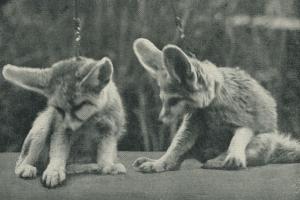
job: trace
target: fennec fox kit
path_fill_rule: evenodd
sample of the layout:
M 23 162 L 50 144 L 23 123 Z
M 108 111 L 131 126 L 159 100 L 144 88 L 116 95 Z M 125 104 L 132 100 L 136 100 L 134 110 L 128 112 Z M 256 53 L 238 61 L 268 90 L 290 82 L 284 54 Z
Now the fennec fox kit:
M 45 164 L 49 162 L 42 176 L 42 182 L 47 187 L 54 187 L 64 182 L 66 178 L 66 173 L 82 173 L 86 172 L 108 174 L 121 174 L 126 173 L 126 169 L 122 164 L 117 162 L 117 142 L 124 130 L 125 116 L 120 96 L 112 79 L 113 70 L 113 66 L 109 58 L 104 58 L 99 61 L 82 57 L 78 60 L 73 58 L 55 63 L 51 68 L 39 69 L 19 67 L 8 65 L 4 66 L 3 72 L 4 78 L 13 83 L 26 89 L 34 91 L 47 97 L 48 101 L 48 106 L 34 121 L 33 126 L 24 142 L 20 156 L 16 164 L 15 173 L 22 178 L 32 178 L 36 177 L 38 164 Z
M 239 169 L 248 166 L 263 165 L 269 163 L 300 162 L 300 146 L 299 142 L 277 132 L 277 120 L 276 103 L 269 93 L 244 71 L 234 68 L 218 68 L 208 61 L 202 62 L 196 59 L 188 57 L 180 48 L 174 45 L 166 45 L 161 52 L 150 40 L 140 38 L 135 41 L 133 46 L 135 54 L 142 65 L 157 82 L 160 88 L 160 96 L 162 103 L 162 108 L 159 118 L 165 123 L 173 122 L 180 118 L 181 123 L 173 140 L 166 153 L 157 160 L 146 158 L 139 158 L 132 164 L 141 172 L 161 172 L 178 168 L 184 159 L 191 156 L 198 159 L 204 163 L 203 168 L 226 169 Z

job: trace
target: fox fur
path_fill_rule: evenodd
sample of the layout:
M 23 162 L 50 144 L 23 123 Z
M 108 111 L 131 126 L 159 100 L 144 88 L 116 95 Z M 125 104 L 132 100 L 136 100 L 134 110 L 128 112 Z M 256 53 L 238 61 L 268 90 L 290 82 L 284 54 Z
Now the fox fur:
M 55 187 L 63 183 L 66 178 L 66 174 L 85 173 L 120 174 L 126 173 L 125 167 L 117 159 L 117 143 L 124 131 L 125 119 L 125 114 L 119 93 L 112 79 L 113 71 L 113 66 L 109 58 L 104 58 L 99 61 L 83 57 L 79 59 L 73 58 L 57 62 L 52 67 L 43 69 L 20 67 L 9 65 L 4 66 L 3 71 L 3 75 L 5 79 L 17 85 L 44 95 L 48 100 L 47 108 L 37 116 L 30 131 L 23 144 L 20 156 L 16 164 L 15 172 L 19 177 L 26 178 L 35 178 L 37 174 L 37 170 L 41 170 L 45 169 L 42 176 L 42 182 L 47 187 Z
M 165 123 L 171 123 L 179 119 L 181 124 L 166 153 L 158 160 L 143 157 L 136 160 L 132 165 L 138 170 L 144 172 L 159 172 L 177 169 L 183 160 L 189 157 L 196 158 L 204 163 L 203 167 L 211 169 L 240 169 L 249 166 L 263 165 L 269 163 L 287 163 L 300 161 L 300 146 L 299 142 L 282 133 L 278 133 L 276 103 L 271 94 L 247 73 L 237 68 L 219 67 L 208 61 L 202 61 L 189 57 L 176 45 L 166 45 L 161 52 L 150 40 L 139 38 L 134 43 L 133 48 L 136 55 L 141 64 L 157 82 L 160 88 L 160 97 L 162 101 L 162 108 L 159 119 Z

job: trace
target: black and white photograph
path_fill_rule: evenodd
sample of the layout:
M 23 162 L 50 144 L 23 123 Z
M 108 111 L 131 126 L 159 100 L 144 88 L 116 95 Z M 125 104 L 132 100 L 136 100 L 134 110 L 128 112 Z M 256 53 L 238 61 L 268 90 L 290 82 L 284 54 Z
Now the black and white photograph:
M 0 6 L 0 200 L 232 200 L 300 200 L 300 0 L 1 0 Z

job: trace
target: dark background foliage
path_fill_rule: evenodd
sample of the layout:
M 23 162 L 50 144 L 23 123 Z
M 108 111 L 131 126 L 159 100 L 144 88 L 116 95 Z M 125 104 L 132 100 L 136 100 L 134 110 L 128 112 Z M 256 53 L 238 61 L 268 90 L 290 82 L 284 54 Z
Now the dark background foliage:
M 300 2 L 296 0 L 171 0 L 79 0 L 79 14 L 82 21 L 82 40 L 81 55 L 98 59 L 106 55 L 112 59 L 115 69 L 114 77 L 123 98 L 128 117 L 127 134 L 120 143 L 120 150 L 165 150 L 174 132 L 174 127 L 167 127 L 156 120 L 161 106 L 158 96 L 158 87 L 136 60 L 132 50 L 132 42 L 139 37 L 144 37 L 150 39 L 160 48 L 169 43 L 177 43 L 183 48 L 191 52 L 201 60 L 207 59 L 219 66 L 239 67 L 247 71 L 272 93 L 278 103 L 279 123 L 281 130 L 289 132 L 296 137 L 300 138 L 300 107 L 299 103 L 300 95 L 300 23 L 298 19 L 300 11 Z M 74 55 L 73 42 L 73 1 L 49 0 L 13 0 L 0 2 L 0 64 L 1 68 L 7 63 L 24 66 L 37 67 L 48 67 L 56 61 L 70 57 Z M 38 112 L 46 106 L 45 98 L 14 86 L 6 82 L 0 75 L 0 151 L 18 151 Z M 173 2 L 177 15 L 182 17 L 186 36 L 183 41 L 178 40 L 171 2 Z

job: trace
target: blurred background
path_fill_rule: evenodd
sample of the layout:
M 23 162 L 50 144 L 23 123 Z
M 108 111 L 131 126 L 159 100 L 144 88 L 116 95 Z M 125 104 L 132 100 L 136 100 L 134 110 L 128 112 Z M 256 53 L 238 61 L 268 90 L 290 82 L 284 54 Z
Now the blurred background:
M 168 127 L 157 121 L 161 105 L 158 95 L 158 88 L 155 82 L 139 64 L 132 50 L 132 42 L 139 37 L 148 38 L 161 48 L 168 43 L 176 43 L 184 49 L 192 53 L 200 60 L 207 59 L 219 66 L 239 67 L 247 71 L 272 93 L 278 103 L 279 123 L 281 130 L 289 132 L 296 137 L 300 137 L 300 0 L 295 0 L 150 0 L 79 0 L 79 13 L 82 23 L 82 33 L 81 52 L 83 56 L 99 59 L 106 55 L 112 59 L 115 69 L 114 78 L 122 96 L 128 117 L 127 134 L 120 143 L 119 150 L 154 151 L 166 149 L 174 132 L 174 127 Z M 50 67 L 54 62 L 70 57 L 74 55 L 73 42 L 73 0 L 48 0 L 2 0 L 0 4 L 0 69 L 7 63 L 24 66 L 37 67 Z M 19 151 L 36 115 L 46 106 L 45 98 L 7 83 L 0 74 L 0 152 L 9 151 Z M 176 29 L 175 15 L 181 17 L 185 33 L 185 37 L 182 41 Z

